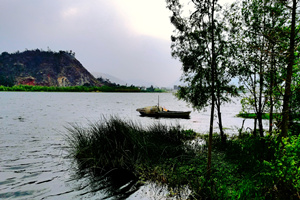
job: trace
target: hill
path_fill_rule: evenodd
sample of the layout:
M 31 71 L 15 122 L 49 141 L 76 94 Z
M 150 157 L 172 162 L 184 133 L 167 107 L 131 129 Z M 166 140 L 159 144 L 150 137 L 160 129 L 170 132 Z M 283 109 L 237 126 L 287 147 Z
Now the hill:
M 91 72 L 92 75 L 99 80 L 99 79 L 103 79 L 109 81 L 109 82 L 121 85 L 127 85 L 128 83 L 116 77 L 109 74 L 98 72 Z
M 42 51 L 38 49 L 36 50 L 29 50 L 22 52 L 18 52 L 10 54 L 4 51 L 0 56 L 0 85 L 10 86 L 23 84 L 24 85 L 56 86 L 101 86 L 102 84 L 89 73 L 75 57 L 75 53 L 64 51 L 55 52 L 49 51 Z

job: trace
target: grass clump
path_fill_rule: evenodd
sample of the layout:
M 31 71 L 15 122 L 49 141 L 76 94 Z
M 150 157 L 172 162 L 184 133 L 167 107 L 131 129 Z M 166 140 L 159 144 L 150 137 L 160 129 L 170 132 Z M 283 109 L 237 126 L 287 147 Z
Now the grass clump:
M 249 119 L 255 119 L 257 118 L 257 114 L 255 113 L 240 113 L 236 115 L 237 117 Z M 268 119 L 270 118 L 270 114 L 268 113 L 262 113 L 262 119 Z M 275 112 L 274 117 L 278 117 L 280 115 L 276 113 Z
M 117 117 L 112 117 L 108 119 L 103 118 L 100 122 L 90 123 L 88 128 L 82 127 L 77 124 L 71 124 L 68 128 L 68 142 L 70 146 L 70 153 L 72 157 L 76 159 L 80 168 L 86 168 L 101 174 L 104 174 L 113 169 L 121 169 L 130 171 L 135 174 L 139 174 L 140 166 L 151 165 L 151 166 L 164 161 L 166 157 L 171 157 L 183 155 L 186 150 L 185 149 L 184 142 L 187 138 L 192 137 L 191 133 L 185 134 L 185 131 L 178 126 L 171 127 L 166 125 L 158 124 L 154 124 L 145 129 L 140 125 L 131 121 L 122 120 Z

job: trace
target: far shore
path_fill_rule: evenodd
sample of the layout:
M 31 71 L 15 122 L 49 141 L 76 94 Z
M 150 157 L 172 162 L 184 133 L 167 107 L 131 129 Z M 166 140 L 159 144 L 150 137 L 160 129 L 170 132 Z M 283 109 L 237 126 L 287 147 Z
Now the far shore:
M 168 91 L 160 89 L 157 88 L 153 88 L 149 89 L 150 88 L 143 89 L 133 86 L 114 86 L 114 87 L 103 85 L 105 86 L 69 86 L 65 87 L 53 86 L 40 86 L 34 85 L 36 86 L 30 85 L 16 85 L 11 87 L 7 86 L 0 86 L 0 92 L 3 91 L 7 92 L 12 91 L 34 92 L 132 92 L 136 93 L 143 92 L 158 92 L 160 93 Z

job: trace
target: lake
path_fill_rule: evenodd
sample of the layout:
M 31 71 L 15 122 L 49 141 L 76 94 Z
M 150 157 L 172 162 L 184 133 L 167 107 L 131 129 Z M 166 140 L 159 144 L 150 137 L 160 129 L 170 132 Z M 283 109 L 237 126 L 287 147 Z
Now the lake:
M 200 112 L 192 111 L 190 119 L 158 119 L 139 116 L 136 108 L 152 105 L 156 105 L 159 97 L 160 105 L 172 110 L 192 110 L 185 102 L 179 101 L 170 93 L 76 93 L 16 92 L 0 92 L 0 199 L 100 199 L 106 196 L 102 191 L 94 191 L 89 185 L 89 177 L 76 178 L 74 163 L 67 156 L 66 127 L 70 123 L 78 123 L 85 126 L 102 118 L 114 115 L 124 119 L 132 120 L 144 126 L 158 122 L 175 125 L 179 124 L 187 129 L 193 129 L 198 132 L 204 133 L 208 131 L 209 123 L 209 110 Z M 225 132 L 229 134 L 237 133 L 237 128 L 241 127 L 243 119 L 235 117 L 241 109 L 238 99 L 234 99 L 236 103 L 225 104 L 222 111 L 224 127 L 228 128 Z M 127 199 L 150 199 L 163 198 L 164 192 L 159 192 L 148 186 L 143 186 Z M 253 127 L 253 120 L 246 120 L 245 126 Z M 218 130 L 216 122 L 214 129 Z

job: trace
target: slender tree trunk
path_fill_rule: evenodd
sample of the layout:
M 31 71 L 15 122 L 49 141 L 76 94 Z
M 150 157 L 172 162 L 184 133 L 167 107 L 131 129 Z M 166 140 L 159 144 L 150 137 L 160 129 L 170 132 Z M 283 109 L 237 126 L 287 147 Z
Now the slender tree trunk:
M 262 38 L 262 43 L 260 59 L 259 77 L 260 81 L 259 82 L 259 108 L 258 117 L 259 129 L 260 137 L 263 137 L 264 135 L 263 125 L 262 120 L 263 108 L 263 104 L 262 99 L 263 99 L 264 79 L 264 59 L 265 51 L 264 53 L 265 44 L 265 40 L 266 39 Z M 265 32 L 265 28 L 266 20 L 265 14 L 263 14 L 263 32 Z M 266 0 L 264 0 L 264 6 L 266 6 Z
M 222 121 L 221 108 L 220 92 L 218 89 L 217 93 L 217 97 L 216 102 L 217 107 L 218 123 L 220 131 L 221 141 L 224 146 L 226 142 L 226 137 L 224 132 L 223 129 Z
M 211 173 L 211 160 L 212 154 L 211 156 L 212 152 L 212 141 L 213 129 L 214 113 L 214 104 L 213 104 L 215 100 L 215 97 L 212 97 L 211 113 L 210 120 L 210 125 L 209 136 L 208 153 L 208 163 L 207 167 L 208 175 L 208 180 L 210 179 Z M 215 84 L 212 84 L 212 91 L 214 87 L 213 85 Z M 212 71 L 212 75 L 214 74 Z
M 258 113 L 257 99 L 256 90 L 256 86 L 255 88 L 256 84 L 256 69 L 255 72 L 254 76 L 253 89 L 253 96 L 254 100 L 255 112 Z M 254 124 L 253 135 L 256 136 L 257 136 L 257 115 L 254 120 Z
M 254 122 L 254 126 L 253 135 L 256 136 L 257 136 L 257 117 L 255 117 Z
M 259 86 L 259 94 L 258 111 L 257 116 L 258 120 L 259 130 L 260 136 L 262 137 L 264 136 L 263 132 L 262 115 L 262 106 L 263 108 L 262 102 L 263 94 L 262 96 L 263 90 L 263 65 L 262 61 L 263 59 L 263 55 L 261 55 L 260 71 L 259 75 L 260 79 Z
M 274 109 L 273 96 L 274 81 L 274 77 L 275 69 L 274 71 L 275 65 L 275 61 L 274 48 L 274 44 L 272 44 L 271 55 L 271 62 L 270 79 L 270 86 L 269 90 L 270 90 L 269 96 L 270 100 L 270 109 L 269 126 L 269 133 L 272 134 L 273 126 L 273 107 Z
M 289 58 L 289 62 L 287 68 L 287 73 L 284 98 L 282 114 L 283 115 L 282 120 L 282 135 L 283 137 L 287 137 L 288 133 L 289 123 L 289 112 L 290 108 L 291 88 L 291 84 L 292 74 L 294 62 L 294 57 L 295 37 L 295 28 L 296 12 L 296 8 L 297 0 L 293 0 L 292 17 L 291 29 L 290 38 Z
M 263 112 L 259 111 L 258 116 L 258 124 L 260 137 L 263 137 L 264 136 L 263 129 L 262 117 L 262 113 Z
M 216 64 L 215 57 L 215 52 L 214 33 L 214 9 L 215 1 L 213 0 L 212 3 L 212 4 L 211 23 L 212 21 L 211 37 L 212 56 L 211 65 L 211 77 L 212 81 L 211 94 L 212 98 L 211 107 L 210 126 L 209 135 L 208 154 L 207 174 L 208 178 L 207 180 L 210 180 L 211 173 L 211 169 L 212 145 L 213 124 L 214 118 L 215 97 L 215 62 Z
M 274 109 L 274 93 L 275 77 L 275 69 L 276 65 L 275 56 L 275 44 L 274 39 L 270 39 L 269 42 L 271 46 L 271 55 L 270 72 L 270 85 L 269 89 L 270 107 L 269 125 L 269 134 L 272 134 L 273 128 L 273 121 L 274 115 L 273 117 Z M 272 29 L 274 29 L 276 24 L 276 20 L 275 13 L 272 13 Z M 274 5 L 272 2 L 273 7 L 274 6 L 276 5 L 276 1 Z

